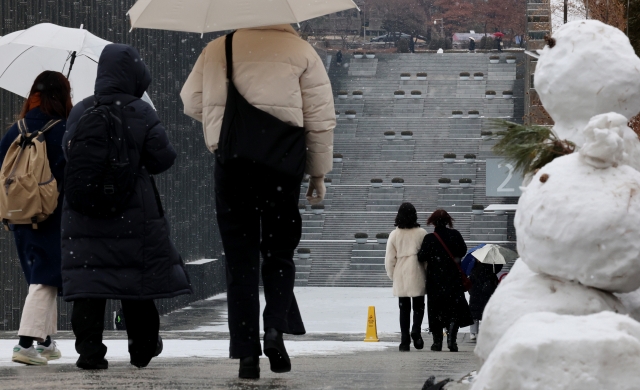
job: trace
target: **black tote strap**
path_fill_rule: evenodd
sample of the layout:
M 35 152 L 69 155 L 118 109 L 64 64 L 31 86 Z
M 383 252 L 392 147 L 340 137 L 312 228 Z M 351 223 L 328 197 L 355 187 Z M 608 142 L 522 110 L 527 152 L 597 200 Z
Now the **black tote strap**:
M 227 68 L 227 77 L 230 82 L 232 82 L 233 72 L 233 50 L 232 48 L 233 38 L 235 31 L 226 36 L 225 45 L 225 49 Z

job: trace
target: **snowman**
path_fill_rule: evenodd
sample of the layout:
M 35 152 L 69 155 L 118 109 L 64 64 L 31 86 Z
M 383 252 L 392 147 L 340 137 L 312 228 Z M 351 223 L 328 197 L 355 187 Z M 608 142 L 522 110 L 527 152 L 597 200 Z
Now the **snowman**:
M 640 283 L 640 143 L 637 136 L 627 125 L 628 120 L 640 111 L 640 59 L 635 54 L 626 36 L 617 29 L 597 21 L 588 20 L 568 23 L 559 29 L 542 53 L 536 68 L 536 89 L 545 108 L 555 122 L 554 130 L 561 139 L 568 139 L 578 146 L 578 152 L 555 159 L 537 172 L 520 197 L 514 223 L 517 233 L 520 259 L 486 306 L 475 352 L 484 363 L 472 385 L 472 390 L 533 389 L 640 389 L 640 324 L 627 314 L 640 314 L 637 306 Z

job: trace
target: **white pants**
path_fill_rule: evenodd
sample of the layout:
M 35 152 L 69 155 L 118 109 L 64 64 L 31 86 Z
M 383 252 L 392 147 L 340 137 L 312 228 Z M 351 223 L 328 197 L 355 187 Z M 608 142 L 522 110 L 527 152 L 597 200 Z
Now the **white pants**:
M 18 336 L 34 337 L 37 341 L 44 341 L 46 337 L 57 333 L 57 304 L 56 299 L 58 292 L 58 288 L 56 287 L 38 284 L 31 284 L 29 288 L 22 314 Z

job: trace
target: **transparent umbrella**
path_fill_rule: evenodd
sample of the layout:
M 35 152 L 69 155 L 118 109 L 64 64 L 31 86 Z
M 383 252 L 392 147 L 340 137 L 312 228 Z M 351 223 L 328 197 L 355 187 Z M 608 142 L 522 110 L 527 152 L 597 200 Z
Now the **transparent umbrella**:
M 34 80 L 41 73 L 46 70 L 62 72 L 68 77 L 72 88 L 72 103 L 76 104 L 83 99 L 94 94 L 94 89 L 97 72 L 97 64 L 101 53 L 105 46 L 111 43 L 92 34 L 80 27 L 79 29 L 62 27 L 54 24 L 42 23 L 25 30 L 16 31 L 0 38 L 0 88 L 7 90 L 23 97 L 27 97 Z M 154 107 L 146 92 L 142 99 Z

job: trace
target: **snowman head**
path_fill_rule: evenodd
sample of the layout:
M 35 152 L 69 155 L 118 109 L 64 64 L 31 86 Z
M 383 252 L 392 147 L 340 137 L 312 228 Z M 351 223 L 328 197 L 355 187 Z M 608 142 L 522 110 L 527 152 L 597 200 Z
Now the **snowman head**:
M 545 108 L 555 122 L 554 130 L 561 139 L 569 139 L 581 147 L 585 141 L 584 130 L 592 116 L 610 112 L 621 114 L 628 120 L 640 112 L 640 59 L 635 53 L 627 37 L 620 30 L 595 20 L 582 20 L 567 23 L 554 32 L 555 46 L 551 48 L 547 46 L 541 53 L 535 72 L 535 87 Z

